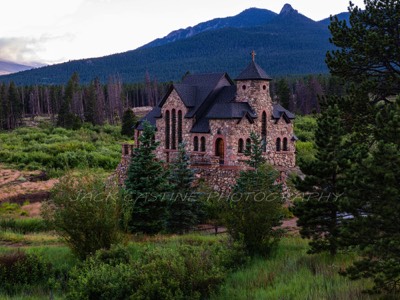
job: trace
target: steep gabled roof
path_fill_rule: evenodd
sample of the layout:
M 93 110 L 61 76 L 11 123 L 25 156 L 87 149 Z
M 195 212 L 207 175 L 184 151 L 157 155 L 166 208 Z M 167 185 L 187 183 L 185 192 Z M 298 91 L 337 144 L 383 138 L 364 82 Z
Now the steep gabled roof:
M 282 116 L 287 120 L 295 119 L 295 115 L 286 109 L 281 106 L 282 105 L 275 103 L 277 104 L 273 104 L 273 108 L 272 117 L 277 120 L 279 120 Z
M 254 60 L 247 66 L 247 68 L 243 70 L 235 80 L 267 80 L 269 81 L 273 79 L 268 75 L 266 73 L 258 64 L 256 64 Z
M 148 121 L 149 123 L 155 127 L 156 125 L 156 119 L 161 117 L 161 108 L 159 107 L 154 107 L 153 109 L 140 120 L 136 129 L 141 130 L 143 130 L 143 123 L 144 121 Z
M 184 103 L 186 107 L 194 107 L 196 104 L 196 100 L 197 90 L 196 86 L 180 84 L 175 84 L 173 85 L 177 92 L 180 97 Z
M 232 102 L 230 103 L 218 103 L 214 105 L 210 110 L 206 116 L 206 118 L 211 119 L 241 119 L 247 114 L 253 118 L 257 118 L 256 114 L 253 111 L 250 106 L 247 102 Z

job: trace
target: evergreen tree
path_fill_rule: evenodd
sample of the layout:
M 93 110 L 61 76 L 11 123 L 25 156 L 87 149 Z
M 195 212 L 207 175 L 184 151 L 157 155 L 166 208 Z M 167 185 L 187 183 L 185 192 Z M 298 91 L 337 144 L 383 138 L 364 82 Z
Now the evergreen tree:
M 133 137 L 134 133 L 134 131 L 133 129 L 137 121 L 137 119 L 135 115 L 132 110 L 133 109 L 128 108 L 124 113 L 122 119 L 121 135 L 124 135 L 129 137 Z
M 289 107 L 290 102 L 291 98 L 291 94 L 287 81 L 283 78 L 279 80 L 278 80 L 276 84 L 276 94 L 278 98 L 279 102 L 284 108 L 288 109 Z
M 348 197 L 348 203 L 354 218 L 347 221 L 343 238 L 347 246 L 357 246 L 361 249 L 363 259 L 357 262 L 345 272 L 353 279 L 366 278 L 373 278 L 375 285 L 372 291 L 377 292 L 384 290 L 395 295 L 400 295 L 400 232 L 399 228 L 400 210 L 400 97 L 396 103 L 384 107 L 378 114 L 376 120 L 376 128 L 374 133 L 375 143 L 371 148 L 369 155 L 353 168 L 348 183 L 346 193 Z
M 250 134 L 250 141 L 251 141 L 250 145 L 247 145 L 244 154 L 249 158 L 246 162 L 249 166 L 256 169 L 260 167 L 266 160 L 263 156 L 263 143 L 265 143 L 262 138 L 259 137 L 256 133 L 252 131 Z
M 61 106 L 58 114 L 57 125 L 63 127 L 70 129 L 78 129 L 81 125 L 81 121 L 79 117 L 73 113 L 71 108 L 72 102 L 74 98 L 79 91 L 79 78 L 78 73 L 74 72 L 69 81 L 66 87 L 65 92 Z
M 242 242 L 249 254 L 265 256 L 269 255 L 275 248 L 280 239 L 282 232 L 275 228 L 280 225 L 283 217 L 283 202 L 281 185 L 275 184 L 275 181 L 278 177 L 278 173 L 270 167 L 266 165 L 260 165 L 257 169 L 244 171 L 240 175 L 234 188 L 234 192 L 230 198 L 226 210 L 226 223 L 228 231 L 234 240 Z
M 139 147 L 135 149 L 129 166 L 125 183 L 126 190 L 130 196 L 130 201 L 126 202 L 127 208 L 132 210 L 132 217 L 129 224 L 130 231 L 135 232 L 141 232 L 151 234 L 157 233 L 164 229 L 166 216 L 166 193 L 169 192 L 168 175 L 164 169 L 162 163 L 156 159 L 154 152 L 160 142 L 154 140 L 155 133 L 154 128 L 150 123 L 144 121 L 143 130 L 139 138 Z
M 88 122 L 94 124 L 92 125 L 96 125 L 95 117 L 96 97 L 96 89 L 94 81 L 89 84 L 89 86 L 85 89 L 84 98 L 84 116 L 85 122 Z
M 332 75 L 337 75 L 345 80 L 359 84 L 367 80 L 372 83 L 369 87 L 378 100 L 383 99 L 388 95 L 398 94 L 400 91 L 400 52 L 399 41 L 400 3 L 398 0 L 365 0 L 365 9 L 359 8 L 351 3 L 349 8 L 350 16 L 350 25 L 345 21 L 339 21 L 337 17 L 333 17 L 329 28 L 332 35 L 331 42 L 339 49 L 328 52 L 326 60 Z
M 178 155 L 176 160 L 171 166 L 169 181 L 171 185 L 171 190 L 172 194 L 169 200 L 167 227 L 168 231 L 176 233 L 182 233 L 189 230 L 194 225 L 197 223 L 197 219 L 198 203 L 192 185 L 194 178 L 194 173 L 190 166 L 190 161 L 185 149 L 185 144 L 181 143 L 178 147 Z
M 20 96 L 19 96 L 17 88 L 14 82 L 11 82 L 9 86 L 8 97 L 9 104 L 10 110 L 10 128 L 8 129 L 12 129 L 16 128 L 21 120 L 22 116 L 22 102 Z
M 339 99 L 331 97 L 327 101 L 327 106 L 317 120 L 317 129 L 315 135 L 315 143 L 317 152 L 315 159 L 307 164 L 303 164 L 302 172 L 306 174 L 305 180 L 297 180 L 297 188 L 301 191 L 305 192 L 305 200 L 295 203 L 294 214 L 299 218 L 297 223 L 301 228 L 300 232 L 303 238 L 311 238 L 310 247 L 311 245 L 310 253 L 317 253 L 323 251 L 329 251 L 331 255 L 335 255 L 339 246 L 340 231 L 339 228 L 340 220 L 342 215 L 340 207 L 340 197 L 342 193 L 340 182 L 344 172 L 344 163 L 341 149 L 344 136 L 344 131 L 341 125 L 341 113 L 337 103 Z

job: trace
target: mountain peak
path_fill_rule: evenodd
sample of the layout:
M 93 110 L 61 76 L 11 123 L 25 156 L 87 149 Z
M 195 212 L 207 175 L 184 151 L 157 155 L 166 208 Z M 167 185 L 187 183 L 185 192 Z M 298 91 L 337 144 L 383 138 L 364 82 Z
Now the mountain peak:
M 293 7 L 289 4 L 285 4 L 282 9 L 279 15 L 287 15 L 295 13 L 297 14 L 298 12 L 297 10 L 293 9 Z

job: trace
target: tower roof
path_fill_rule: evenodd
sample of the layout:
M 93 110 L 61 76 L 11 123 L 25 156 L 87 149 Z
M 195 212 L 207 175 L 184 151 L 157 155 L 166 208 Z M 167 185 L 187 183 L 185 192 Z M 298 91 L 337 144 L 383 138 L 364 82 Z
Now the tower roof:
M 269 81 L 273 79 L 268 75 L 266 73 L 255 61 L 255 53 L 253 50 L 251 54 L 252 56 L 252 60 L 250 64 L 248 65 L 246 69 L 244 69 L 236 79 L 237 80 L 267 80 Z

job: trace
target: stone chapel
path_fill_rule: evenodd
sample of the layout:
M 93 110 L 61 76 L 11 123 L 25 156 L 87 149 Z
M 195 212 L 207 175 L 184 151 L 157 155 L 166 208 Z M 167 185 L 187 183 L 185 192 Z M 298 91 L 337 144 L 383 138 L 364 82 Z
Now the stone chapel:
M 181 83 L 173 84 L 164 97 L 138 124 L 135 129 L 135 138 L 136 142 L 142 129 L 143 121 L 147 121 L 156 127 L 156 140 L 160 142 L 156 154 L 158 158 L 168 163 L 172 161 L 176 155 L 179 143 L 185 142 L 187 152 L 190 156 L 192 166 L 227 168 L 232 167 L 244 167 L 247 158 L 244 154 L 245 147 L 250 144 L 250 131 L 256 132 L 264 141 L 263 152 L 268 162 L 281 170 L 287 171 L 295 166 L 295 145 L 296 137 L 293 131 L 293 124 L 294 114 L 278 104 L 272 102 L 269 85 L 271 78 L 266 73 L 255 61 L 255 54 L 253 50 L 251 63 L 233 80 L 226 73 L 192 74 L 185 76 Z

